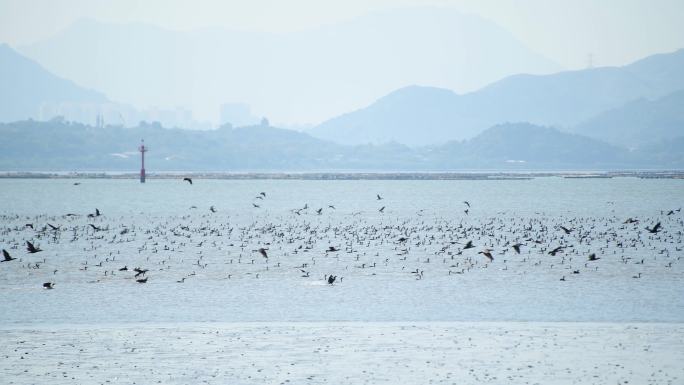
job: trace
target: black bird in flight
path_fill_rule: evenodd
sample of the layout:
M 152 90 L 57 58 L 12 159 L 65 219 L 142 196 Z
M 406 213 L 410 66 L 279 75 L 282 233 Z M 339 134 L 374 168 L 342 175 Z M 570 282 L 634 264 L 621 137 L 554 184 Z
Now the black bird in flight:
M 215 214 L 216 210 L 214 206 L 210 206 L 210 210 L 213 214 L 214 212 Z
M 36 253 L 42 251 L 42 249 L 38 248 L 35 247 L 30 241 L 26 241 L 27 247 L 27 251 L 30 253 Z
M 588 257 L 588 260 L 591 261 L 595 261 L 601 258 L 598 257 L 597 258 L 595 253 L 591 253 Z
M 329 246 L 328 250 L 325 251 L 328 252 L 336 252 L 340 250 L 338 249 L 333 246 Z
M 50 282 L 46 282 L 42 284 L 43 288 L 48 289 L 53 289 L 54 287 L 54 283 Z
M 385 206 L 381 207 L 378 211 L 382 213 L 384 213 Z
M 559 226 L 561 230 L 562 229 L 565 233 L 565 234 L 569 234 L 575 229 L 569 229 L 563 226 Z
M 649 233 L 656 234 L 660 231 L 662 230 L 661 224 L 659 221 L 656 225 L 651 228 L 645 227 L 645 228 Z
M 266 197 L 266 193 L 264 192 L 260 192 L 260 195 L 265 198 Z
M 92 224 L 89 224 L 90 227 L 94 229 L 92 230 L 99 231 L 101 230 L 101 228 L 96 226 Z
M 318 208 L 320 209 L 316 210 L 316 213 L 319 215 L 323 214 L 322 213 L 323 208 Z
M 485 256 L 489 261 L 490 262 L 492 262 L 494 259 L 491 253 L 491 250 L 487 249 L 484 250 L 477 253 Z
M 4 248 L 2 251 L 4 259 L 1 261 L 0 262 L 7 262 L 17 259 L 12 257 L 11 256 Z
M 469 240 L 463 248 L 464 250 L 467 249 L 473 248 L 475 247 L 472 242 L 472 241 Z
M 182 179 L 184 180 L 182 181 L 187 181 L 191 186 L 193 183 L 192 179 L 188 177 L 186 177 Z
M 48 224 L 48 225 L 51 229 L 56 231 L 60 229 L 58 226 L 55 226 L 49 223 Z
M 252 203 L 255 209 L 256 208 L 260 208 L 260 206 L 254 203 Z
M 564 247 L 563 246 L 559 246 L 549 252 L 547 253 L 550 255 L 555 256 L 557 252 L 562 252 Z
M 137 283 L 141 283 L 142 284 L 147 282 L 148 278 L 147 277 L 142 279 L 137 279 L 136 281 Z
M 333 285 L 334 281 L 336 280 L 337 276 L 330 275 L 327 280 L 327 283 L 331 285 Z
M 384 198 L 382 197 L 378 194 L 376 194 L 377 198 L 377 200 L 381 200 Z
M 522 244 L 518 243 L 513 245 L 512 244 L 512 248 L 517 252 L 515 253 L 520 254 L 520 246 L 522 246 Z
M 627 224 L 637 223 L 640 221 L 636 219 L 634 219 L 630 217 L 631 218 L 629 218 L 624 222 L 622 223 Z
M 259 248 L 258 251 L 264 258 L 268 259 L 267 250 L 268 249 L 263 248 Z
M 467 201 L 462 202 L 469 207 L 470 207 L 470 203 Z

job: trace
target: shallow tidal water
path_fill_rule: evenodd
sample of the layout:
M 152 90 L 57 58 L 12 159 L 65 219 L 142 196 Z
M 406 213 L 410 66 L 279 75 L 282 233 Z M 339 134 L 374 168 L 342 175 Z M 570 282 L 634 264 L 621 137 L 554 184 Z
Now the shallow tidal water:
M 530 180 L 458 181 L 240 181 L 195 179 L 193 185 L 177 180 L 149 180 L 144 186 L 133 180 L 44 180 L 0 179 L 1 246 L 19 259 L 0 264 L 0 321 L 4 324 L 158 322 L 307 321 L 527 321 L 682 322 L 684 318 L 683 212 L 667 213 L 684 205 L 684 180 L 665 179 L 568 179 L 547 177 Z M 148 269 L 146 284 L 136 284 L 132 268 Z M 643 229 L 660 221 L 664 230 L 654 236 Z M 44 251 L 28 255 L 24 241 L 32 241 Z M 325 284 L 324 276 L 331 274 L 340 277 L 333 286 Z M 547 252 L 558 246 L 570 246 L 553 257 Z M 492 248 L 492 263 L 478 252 Z M 56 290 L 43 290 L 42 282 L 54 282 Z M 595 252 L 600 260 L 589 263 L 586 257 Z M 509 245 L 523 243 L 519 255 Z M 636 224 L 623 224 L 628 217 L 641 220 Z M 256 249 L 268 248 L 267 260 Z M 461 249 L 471 239 L 476 247 Z M 567 235 L 558 226 L 575 229 Z M 103 215 L 88 218 L 98 208 Z M 340 251 L 327 252 L 331 245 Z
M 623 178 L 603 179 L 569 179 L 547 177 L 528 180 L 399 181 L 195 180 L 192 185 L 178 180 L 149 180 L 144 186 L 133 180 L 92 179 L 74 180 L 0 179 L 0 246 L 16 259 L 0 263 L 0 382 L 10 384 L 132 383 L 283 384 L 420 384 L 681 384 L 684 378 L 684 255 L 682 251 L 684 180 Z M 27 240 L 43 251 L 28 253 Z M 332 286 L 325 280 L 332 274 L 337 278 Z M 42 288 L 45 282 L 54 283 L 54 290 Z M 658 222 L 662 231 L 647 232 Z

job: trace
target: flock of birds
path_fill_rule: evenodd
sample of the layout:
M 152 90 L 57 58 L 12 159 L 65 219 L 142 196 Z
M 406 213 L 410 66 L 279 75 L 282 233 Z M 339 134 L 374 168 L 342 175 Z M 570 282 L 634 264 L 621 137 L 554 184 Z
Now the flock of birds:
M 614 274 L 627 274 L 638 280 L 650 269 L 671 269 L 681 261 L 683 221 L 680 208 L 661 212 L 647 218 L 548 216 L 520 217 L 503 213 L 495 217 L 473 217 L 468 214 L 474 209 L 469 201 L 463 201 L 463 217 L 429 215 L 422 209 L 408 218 L 385 214 L 385 198 L 378 194 L 374 198 L 379 206 L 375 215 L 358 211 L 326 217 L 324 207 L 314 208 L 306 204 L 290 210 L 288 215 L 272 215 L 258 210 L 269 195 L 260 191 L 253 199 L 254 214 L 247 218 L 236 218 L 212 205 L 204 213 L 193 205 L 181 216 L 153 217 L 135 221 L 128 217 L 110 217 L 96 209 L 93 213 L 27 217 L 14 214 L 1 215 L 0 241 L 3 256 L 0 275 L 6 283 L 10 279 L 42 278 L 42 287 L 48 290 L 58 287 L 60 276 L 65 282 L 83 281 L 94 283 L 123 280 L 144 284 L 156 279 L 181 283 L 200 276 L 206 279 L 283 278 L 313 280 L 329 285 L 343 282 L 344 278 L 391 276 L 391 280 L 405 277 L 421 280 L 431 276 L 458 276 L 495 269 L 520 274 L 544 271 L 565 282 L 576 275 L 613 269 Z M 183 178 L 190 185 L 194 184 L 191 178 Z M 338 210 L 331 203 L 327 210 Z

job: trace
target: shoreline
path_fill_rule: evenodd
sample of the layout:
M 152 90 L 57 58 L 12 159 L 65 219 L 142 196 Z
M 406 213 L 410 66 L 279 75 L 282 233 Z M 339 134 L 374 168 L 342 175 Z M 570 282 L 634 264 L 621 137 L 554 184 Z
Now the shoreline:
M 69 331 L 86 330 L 171 329 L 191 329 L 214 328 L 224 329 L 235 328 L 268 327 L 326 327 L 330 326 L 349 327 L 463 327 L 471 326 L 496 327 L 586 327 L 594 326 L 601 327 L 613 326 L 630 327 L 684 327 L 684 320 L 671 322 L 655 321 L 651 322 L 647 321 L 492 321 L 488 320 L 478 321 L 422 321 L 417 321 L 218 321 L 196 322 L 161 322 L 87 323 L 66 323 L 4 324 L 0 325 L 0 332 L 37 330 L 48 331 L 71 330 Z
M 567 179 L 601 179 L 622 178 L 626 177 L 646 179 L 684 179 L 684 170 L 633 170 L 631 171 L 523 171 L 518 172 L 504 171 L 471 171 L 437 172 L 226 172 L 176 171 L 145 174 L 148 180 L 163 179 L 175 179 L 188 176 L 199 179 L 236 180 L 528 180 L 543 177 L 561 177 Z M 21 171 L 6 171 L 0 173 L 0 179 L 139 179 L 139 173 L 106 171 L 102 172 L 46 171 L 27 172 Z

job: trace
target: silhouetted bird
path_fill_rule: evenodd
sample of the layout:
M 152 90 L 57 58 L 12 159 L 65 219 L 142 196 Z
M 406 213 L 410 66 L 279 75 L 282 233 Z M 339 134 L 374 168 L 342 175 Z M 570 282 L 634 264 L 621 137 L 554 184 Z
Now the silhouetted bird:
M 268 249 L 263 248 L 259 248 L 258 251 L 264 258 L 268 259 L 267 250 Z
M 384 212 L 385 206 L 381 207 L 378 211 L 382 213 Z
M 333 284 L 337 277 L 332 275 L 330 275 L 327 280 L 328 284 L 333 285 Z
M 383 198 L 378 194 L 376 194 L 377 198 L 377 200 L 382 200 Z
M 148 279 L 147 277 L 142 279 L 137 279 L 136 282 L 139 283 L 146 283 Z
M 340 250 L 338 249 L 333 246 L 329 246 L 328 250 L 325 251 L 328 252 L 336 252 Z
M 464 251 L 466 249 L 474 248 L 475 247 L 472 242 L 473 241 L 468 241 L 464 247 L 463 246 Z
M 53 289 L 54 287 L 54 283 L 50 282 L 47 282 L 43 283 L 42 287 L 46 289 Z
M 188 177 L 186 177 L 182 179 L 184 180 L 182 181 L 187 181 L 191 186 L 193 183 L 192 179 Z
M 57 226 L 51 225 L 53 224 L 48 223 L 48 226 L 53 230 L 58 230 L 61 229 Z
M 651 228 L 646 227 L 645 229 L 650 233 L 655 234 L 662 230 L 660 221 L 656 225 Z
M 214 206 L 210 206 L 210 210 L 213 214 L 214 212 L 215 214 L 216 210 Z
M 4 248 L 2 251 L 4 259 L 1 261 L 0 262 L 6 262 L 11 261 L 17 259 L 12 257 L 11 256 Z
M 120 267 L 119 271 L 128 271 L 128 270 L 127 266 L 125 266 L 121 268 Z
M 467 201 L 462 202 L 469 207 L 470 207 L 470 203 Z
M 591 261 L 595 261 L 601 258 L 597 257 L 595 253 L 591 253 L 588 257 L 588 260 Z
M 266 197 L 266 193 L 264 192 L 260 192 L 260 195 L 265 198 Z
M 570 234 L 574 229 L 569 229 L 563 226 L 559 226 L 566 234 Z
M 562 252 L 562 251 L 564 247 L 560 246 L 559 246 L 547 253 L 550 255 L 555 256 L 557 252 Z
M 629 218 L 624 222 L 622 223 L 626 224 L 637 223 L 640 221 L 635 219 L 634 219 L 630 217 L 631 218 Z
M 523 245 L 519 243 L 517 244 L 512 245 L 512 248 L 517 252 L 515 253 L 520 254 L 520 246 L 521 246 Z
M 484 250 L 477 253 L 484 255 L 491 263 L 494 259 L 491 253 L 491 250 L 487 249 Z
M 36 253 L 42 251 L 42 249 L 38 248 L 35 247 L 31 242 L 27 241 L 26 240 L 27 247 L 27 251 L 30 253 Z

